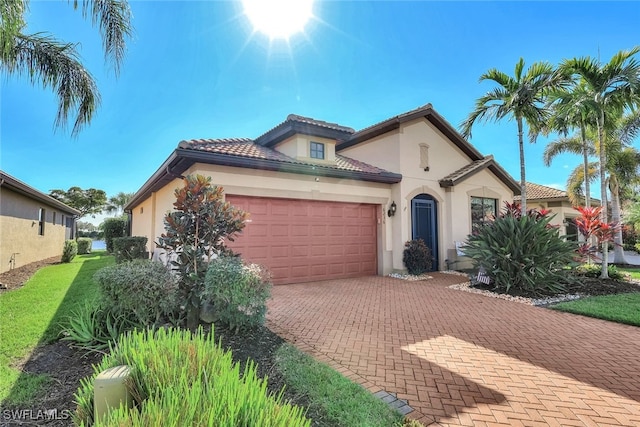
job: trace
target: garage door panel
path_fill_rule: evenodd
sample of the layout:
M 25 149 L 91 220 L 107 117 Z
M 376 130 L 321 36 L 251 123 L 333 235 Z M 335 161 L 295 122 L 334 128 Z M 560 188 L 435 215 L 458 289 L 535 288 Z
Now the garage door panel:
M 275 284 L 293 283 L 377 274 L 377 206 L 334 202 L 266 198 L 228 195 L 227 200 L 235 206 L 243 208 L 251 214 L 244 232 L 229 246 L 249 261 L 260 263 L 269 269 Z

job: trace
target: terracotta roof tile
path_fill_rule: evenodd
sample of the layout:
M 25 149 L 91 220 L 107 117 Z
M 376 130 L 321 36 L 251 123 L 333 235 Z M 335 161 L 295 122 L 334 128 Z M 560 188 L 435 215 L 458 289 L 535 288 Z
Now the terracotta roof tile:
M 560 190 L 550 187 L 532 183 L 527 182 L 526 185 L 527 196 L 527 200 L 547 199 L 551 199 L 568 198 L 566 191 Z M 521 196 L 515 196 L 513 200 L 521 200 Z
M 286 121 L 296 121 L 302 123 L 320 126 L 335 130 L 352 133 L 356 131 L 352 128 L 348 127 L 337 124 L 319 120 L 294 114 L 288 114 Z
M 444 182 L 450 182 L 454 183 L 464 177 L 484 167 L 489 163 L 493 161 L 493 156 L 489 155 L 482 159 L 473 162 L 444 177 L 439 181 Z
M 210 152 L 219 154 L 256 159 L 261 159 L 293 164 L 313 166 L 319 168 L 324 168 L 357 172 L 372 174 L 385 174 L 390 172 L 385 170 L 345 156 L 336 155 L 336 164 L 329 164 L 306 162 L 295 159 L 273 149 L 256 144 L 251 139 L 241 138 L 234 138 L 230 139 L 202 139 L 184 140 L 179 143 L 179 148 Z

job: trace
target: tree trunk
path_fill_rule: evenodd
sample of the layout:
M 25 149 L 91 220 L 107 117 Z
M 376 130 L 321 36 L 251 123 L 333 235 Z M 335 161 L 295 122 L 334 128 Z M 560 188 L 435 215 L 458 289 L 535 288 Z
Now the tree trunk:
M 621 225 L 621 215 L 619 191 L 619 183 L 615 175 L 610 175 L 609 182 L 609 186 L 611 193 L 611 209 L 612 221 L 616 224 Z M 617 230 L 614 236 L 614 248 L 615 264 L 627 264 L 624 252 L 622 234 L 622 227 L 618 226 Z
M 604 136 L 604 110 L 601 110 L 597 121 L 597 125 L 599 144 L 599 158 L 600 162 L 599 166 L 601 190 L 601 204 L 602 208 L 601 217 L 602 221 L 608 223 L 607 187 L 605 172 L 606 166 L 606 156 Z M 602 242 L 602 251 L 601 278 L 609 278 L 608 273 L 608 242 Z
M 525 167 L 524 145 L 523 136 L 523 125 L 522 118 L 518 117 L 517 119 L 518 131 L 519 154 L 520 156 L 520 169 L 521 205 L 521 212 L 524 217 L 527 212 L 526 186 Z
M 591 207 L 590 192 L 589 167 L 588 151 L 586 133 L 586 128 L 584 124 L 581 124 L 581 134 L 583 154 L 584 169 L 585 189 L 585 207 Z

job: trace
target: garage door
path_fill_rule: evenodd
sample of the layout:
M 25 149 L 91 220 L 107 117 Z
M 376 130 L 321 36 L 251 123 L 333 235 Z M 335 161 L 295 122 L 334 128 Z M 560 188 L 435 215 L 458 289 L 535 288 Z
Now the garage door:
M 267 266 L 271 272 L 274 284 L 296 283 L 377 274 L 377 246 L 376 237 L 377 205 L 239 196 L 227 195 L 226 199 L 233 205 L 251 213 L 250 220 L 240 237 L 229 245 L 234 251 L 242 254 L 244 259 Z

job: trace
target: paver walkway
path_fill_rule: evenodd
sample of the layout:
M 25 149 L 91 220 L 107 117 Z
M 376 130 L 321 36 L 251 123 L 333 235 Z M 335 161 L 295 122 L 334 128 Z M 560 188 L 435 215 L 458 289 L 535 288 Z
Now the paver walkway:
M 411 282 L 385 277 L 369 277 L 273 287 L 266 325 L 290 342 L 375 392 L 383 390 L 407 401 L 414 410 L 409 416 L 429 425 L 461 426 L 640 426 L 640 328 L 550 310 L 450 289 L 448 285 L 462 281 L 464 277 L 435 273 L 430 281 Z

